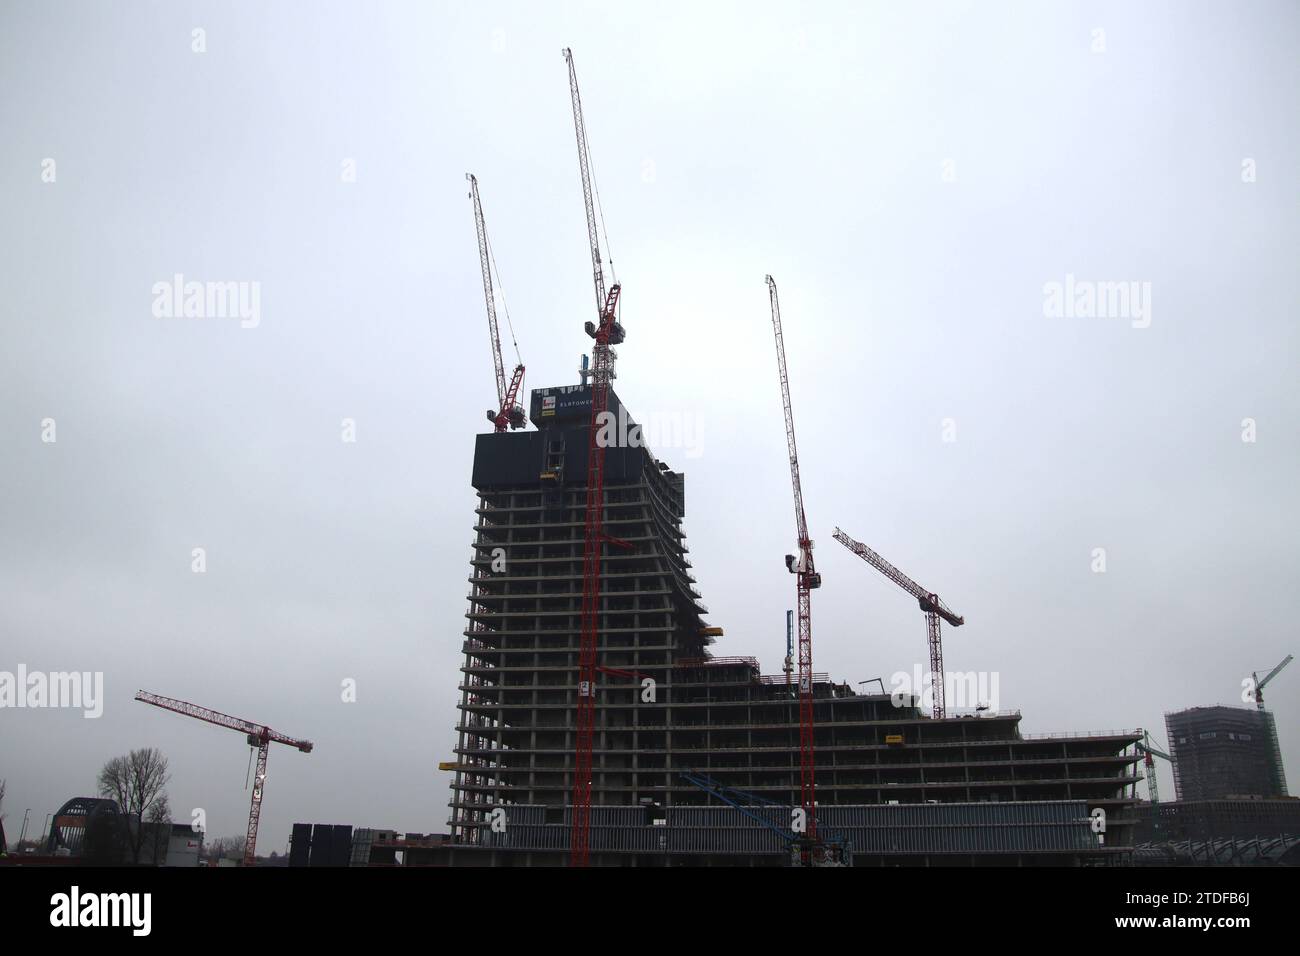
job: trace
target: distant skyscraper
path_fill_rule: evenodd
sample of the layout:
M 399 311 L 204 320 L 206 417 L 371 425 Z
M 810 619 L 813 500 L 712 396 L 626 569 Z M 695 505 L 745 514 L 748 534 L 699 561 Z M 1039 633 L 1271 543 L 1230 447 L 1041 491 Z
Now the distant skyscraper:
M 1250 708 L 1213 706 L 1193 708 L 1165 715 L 1178 801 L 1222 799 L 1231 796 L 1280 797 L 1288 795 L 1273 715 L 1266 711 Z

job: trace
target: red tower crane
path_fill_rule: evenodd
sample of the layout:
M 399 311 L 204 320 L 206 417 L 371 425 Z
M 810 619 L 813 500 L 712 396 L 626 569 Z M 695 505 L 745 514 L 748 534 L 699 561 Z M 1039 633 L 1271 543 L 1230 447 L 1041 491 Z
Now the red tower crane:
M 134 696 L 136 700 L 246 734 L 248 745 L 258 748 L 257 770 L 254 779 L 243 864 L 250 867 L 254 863 L 256 839 L 265 782 L 269 743 L 274 742 L 291 746 L 309 754 L 313 748 L 312 742 L 293 738 L 261 725 L 179 700 L 140 691 Z
M 606 290 L 599 244 L 590 155 L 572 52 L 567 48 L 562 51 L 567 63 L 597 307 L 597 322 L 587 321 L 583 328 L 593 339 L 591 371 L 591 421 L 589 435 L 584 537 L 583 586 L 577 695 L 577 720 L 570 857 L 571 866 L 586 866 L 589 861 L 590 815 L 592 783 L 592 751 L 594 732 L 602 549 L 607 540 L 603 532 L 603 492 L 605 448 L 597 439 L 608 405 L 609 382 L 614 376 L 615 353 L 611 347 L 624 341 L 625 333 L 616 316 L 621 286 L 616 282 Z
M 485 299 L 488 319 L 497 393 L 497 410 L 487 410 L 487 417 L 498 433 L 525 427 L 527 421 L 523 408 L 517 402 L 525 371 L 523 363 L 516 364 L 509 385 L 505 379 L 492 278 L 494 263 L 488 239 L 477 181 L 474 175 L 467 173 L 466 177 L 472 187 L 469 196 L 473 204 Z
M 805 811 L 806 835 L 809 840 L 816 840 L 814 728 L 812 652 L 811 647 L 810 591 L 821 586 L 821 576 L 814 570 L 813 543 L 809 536 L 803 502 L 777 288 L 774 279 L 769 275 L 765 277 L 768 286 L 776 346 L 795 510 L 797 553 L 785 557 L 787 569 L 796 575 L 797 589 L 799 701 L 800 721 L 800 758 L 801 804 Z
M 935 593 L 921 587 L 870 548 L 856 541 L 836 527 L 834 538 L 915 598 L 926 616 L 933 689 L 932 715 L 936 720 L 945 717 L 944 678 L 941 629 L 941 619 L 954 627 L 963 625 L 965 620 L 946 607 Z

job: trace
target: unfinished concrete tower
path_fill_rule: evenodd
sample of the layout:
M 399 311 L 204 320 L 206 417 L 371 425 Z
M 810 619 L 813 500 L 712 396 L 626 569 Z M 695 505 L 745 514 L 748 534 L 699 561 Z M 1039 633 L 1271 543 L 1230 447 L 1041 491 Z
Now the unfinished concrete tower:
M 789 812 L 800 800 L 800 724 L 796 689 L 787 675 L 764 676 L 754 658 L 712 656 L 721 629 L 707 625 L 683 536 L 685 479 L 642 447 L 634 423 L 611 389 L 604 500 L 605 553 L 601 568 L 598 673 L 593 747 L 590 845 L 592 865 L 781 865 L 790 862 Z M 580 385 L 533 391 L 530 412 L 536 431 L 477 435 L 472 481 L 479 497 L 465 640 L 447 863 L 565 865 L 571 839 L 591 388 Z M 854 865 L 1078 863 L 1125 852 L 1139 731 L 1022 737 L 1017 712 L 953 714 L 932 720 L 910 699 L 863 693 L 816 673 L 813 683 L 817 757 L 818 831 L 850 847 Z M 1100 806 L 1110 821 L 1104 845 L 1090 829 L 1090 813 Z M 788 586 L 789 577 L 774 557 L 772 587 Z M 746 804 L 745 811 L 718 795 L 723 789 Z
M 453 839 L 475 844 L 487 808 L 506 804 L 546 806 L 562 812 L 572 792 L 575 698 L 578 675 L 590 393 L 588 385 L 534 390 L 531 410 L 538 432 L 478 436 L 472 477 L 479 501 L 465 656 L 457 778 L 453 787 Z M 593 806 L 637 806 L 642 797 L 664 800 L 672 785 L 673 730 L 664 723 L 662 702 L 671 694 L 673 665 L 682 659 L 701 658 L 710 641 L 683 537 L 684 480 L 640 446 L 637 431 L 611 389 L 609 406 L 615 420 L 606 457 L 604 530 L 610 539 L 602 565 L 600 671 L 593 763 Z

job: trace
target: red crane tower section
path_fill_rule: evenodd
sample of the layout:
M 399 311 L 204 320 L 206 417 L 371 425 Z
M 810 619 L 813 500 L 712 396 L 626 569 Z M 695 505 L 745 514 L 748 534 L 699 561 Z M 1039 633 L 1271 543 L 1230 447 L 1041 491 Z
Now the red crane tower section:
M 508 386 L 505 379 L 495 302 L 495 297 L 491 275 L 493 264 L 476 176 L 467 173 L 466 177 L 471 186 L 470 197 L 473 204 L 486 307 L 489 322 L 490 342 L 493 357 L 498 406 L 496 410 L 488 410 L 487 417 L 498 433 L 525 427 L 526 417 L 522 407 L 516 401 L 521 388 L 525 370 L 523 363 L 517 363 Z
M 794 501 L 797 535 L 797 554 L 785 556 L 787 569 L 796 575 L 797 589 L 801 804 L 805 812 L 806 836 L 811 840 L 816 838 L 813 682 L 811 636 L 810 591 L 821 586 L 821 576 L 815 571 L 812 542 L 809 537 L 803 501 L 777 289 L 774 279 L 769 274 L 766 279 L 769 290 L 772 321 L 774 329 Z
M 293 738 L 261 725 L 179 700 L 140 691 L 134 696 L 136 700 L 246 734 L 248 745 L 258 747 L 257 771 L 254 779 L 243 864 L 250 867 L 254 864 L 256 840 L 265 781 L 269 744 L 275 742 L 294 747 L 305 753 L 310 753 L 313 748 L 312 742 Z
M 602 549 L 607 539 L 603 533 L 603 494 L 605 447 L 597 438 L 608 406 L 609 383 L 614 376 L 614 353 L 611 347 L 624 341 L 624 331 L 616 316 L 621 286 L 616 282 L 606 291 L 599 245 L 589 150 L 572 52 L 567 48 L 562 52 L 567 62 L 598 314 L 597 322 L 586 321 L 584 330 L 593 338 L 591 379 L 591 421 L 589 437 L 584 536 L 583 586 L 577 700 L 577 720 L 570 857 L 570 866 L 584 867 L 589 863 L 590 814 L 592 783 L 592 752 L 594 732 Z
M 836 527 L 834 538 L 915 598 L 921 609 L 926 615 L 933 690 L 932 716 L 936 719 L 943 719 L 946 714 L 941 626 L 941 619 L 954 627 L 964 625 L 964 618 L 947 608 L 936 594 L 917 584 L 869 547 L 856 541 Z

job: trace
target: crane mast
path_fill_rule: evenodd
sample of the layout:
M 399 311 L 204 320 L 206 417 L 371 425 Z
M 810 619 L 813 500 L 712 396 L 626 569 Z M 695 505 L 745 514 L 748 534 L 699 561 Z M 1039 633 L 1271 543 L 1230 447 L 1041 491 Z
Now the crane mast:
M 820 575 L 815 571 L 812 551 L 813 543 L 809 538 L 803 501 L 777 288 L 773 277 L 769 275 L 764 278 L 768 286 L 776 347 L 795 511 L 797 554 L 785 556 L 787 569 L 796 575 L 797 588 L 799 701 L 800 725 L 800 764 L 801 804 L 805 811 L 806 835 L 815 840 L 816 829 L 813 682 L 811 636 L 810 592 L 821 585 Z
M 487 411 L 487 419 L 493 423 L 496 432 L 505 432 L 508 428 L 517 429 L 526 426 L 526 416 L 517 401 L 525 370 L 523 363 L 516 365 L 508 385 L 505 377 L 492 277 L 492 259 L 477 180 L 473 174 L 466 173 L 471 189 L 469 195 L 473 205 L 482 276 L 497 394 L 497 409 Z
M 933 690 L 932 716 L 936 719 L 943 719 L 946 713 L 941 626 L 943 620 L 955 627 L 964 624 L 964 618 L 949 609 L 936 594 L 919 585 L 873 550 L 836 528 L 834 538 L 915 598 L 921 610 L 926 614 L 928 643 L 929 647 Z
M 313 748 L 312 742 L 289 737 L 266 726 L 211 710 L 191 703 L 146 692 L 141 690 L 134 696 L 136 700 L 245 734 L 248 744 L 258 748 L 257 769 L 254 777 L 243 864 L 248 867 L 254 865 L 256 841 L 265 782 L 269 745 L 274 742 L 294 747 L 304 753 L 310 753 Z
M 615 354 L 611 346 L 621 343 L 626 335 L 616 316 L 621 288 L 616 281 L 606 292 L 600 254 L 589 150 L 572 54 L 568 47 L 562 52 L 567 62 L 597 306 L 597 322 L 586 321 L 583 328 L 594 340 L 590 373 L 591 401 L 584 531 L 583 584 L 577 695 L 576 736 L 570 859 L 571 866 L 585 867 L 589 861 L 590 817 L 592 786 L 592 752 L 594 733 L 602 550 L 607 539 L 603 531 L 605 446 L 597 439 L 608 407 L 609 382 L 613 378 Z

